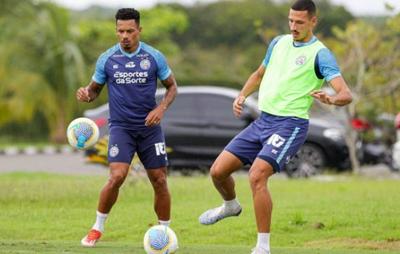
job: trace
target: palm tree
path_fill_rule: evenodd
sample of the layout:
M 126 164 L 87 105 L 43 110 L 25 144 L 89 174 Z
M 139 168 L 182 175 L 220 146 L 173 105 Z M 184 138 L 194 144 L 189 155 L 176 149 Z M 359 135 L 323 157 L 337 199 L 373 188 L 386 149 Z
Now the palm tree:
M 42 112 L 46 118 L 50 131 L 50 136 L 53 141 L 60 142 L 65 141 L 65 128 L 68 122 L 72 117 L 78 106 L 74 97 L 75 90 L 82 82 L 84 75 L 84 63 L 82 55 L 74 40 L 67 11 L 52 4 L 39 2 L 38 4 L 28 1 L 22 1 L 1 17 L 0 22 L 5 29 L 0 33 L 0 80 L 3 85 L 0 90 L 0 108 L 1 116 L 0 123 L 11 122 L 15 120 L 31 120 L 36 110 Z

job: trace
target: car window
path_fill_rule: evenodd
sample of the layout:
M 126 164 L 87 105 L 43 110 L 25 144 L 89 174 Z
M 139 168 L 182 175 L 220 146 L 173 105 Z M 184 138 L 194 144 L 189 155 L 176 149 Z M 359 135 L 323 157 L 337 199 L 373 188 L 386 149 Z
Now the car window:
M 234 99 L 226 96 L 211 94 L 199 94 L 198 99 L 202 106 L 203 115 L 209 123 L 215 126 L 220 127 L 227 127 L 242 128 L 247 125 L 245 120 L 241 119 L 237 119 L 234 115 L 232 109 L 232 104 Z
M 178 95 L 168 109 L 165 114 L 165 118 L 169 121 L 180 120 L 180 119 L 185 120 L 195 119 L 198 118 L 198 111 L 199 103 L 196 95 L 192 94 L 178 94 Z M 157 101 L 161 100 L 162 96 L 159 96 Z

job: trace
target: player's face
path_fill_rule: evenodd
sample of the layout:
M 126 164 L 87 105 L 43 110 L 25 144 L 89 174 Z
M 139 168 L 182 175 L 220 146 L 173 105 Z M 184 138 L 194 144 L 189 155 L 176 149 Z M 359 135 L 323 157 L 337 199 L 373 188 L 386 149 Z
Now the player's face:
M 130 52 L 134 52 L 137 48 L 139 43 L 140 37 L 140 33 L 142 28 L 136 23 L 136 21 L 132 19 L 133 20 L 117 20 L 116 27 L 116 33 L 120 44 L 122 48 L 126 51 Z
M 294 40 L 295 41 L 302 42 L 306 42 L 310 40 L 312 38 L 313 32 L 312 32 L 316 24 L 317 20 L 316 16 L 310 16 L 307 11 L 298 11 L 291 9 L 289 13 L 289 27 Z

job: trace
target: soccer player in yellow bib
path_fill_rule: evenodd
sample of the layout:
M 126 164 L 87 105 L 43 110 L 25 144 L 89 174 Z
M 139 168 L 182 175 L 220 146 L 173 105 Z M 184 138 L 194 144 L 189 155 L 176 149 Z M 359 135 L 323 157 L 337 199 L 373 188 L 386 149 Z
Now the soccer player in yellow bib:
M 236 196 L 232 174 L 246 164 L 250 164 L 249 179 L 252 192 L 255 215 L 258 233 L 257 243 L 251 254 L 270 254 L 270 229 L 272 209 L 272 201 L 267 186 L 268 180 L 275 172 L 279 172 L 305 141 L 308 129 L 309 119 L 308 113 L 314 98 L 326 104 L 340 106 L 346 105 L 352 101 L 351 92 L 341 74 L 333 54 L 313 35 L 313 30 L 317 23 L 316 6 L 312 0 L 298 0 L 293 3 L 289 12 L 289 26 L 291 34 L 278 36 L 270 44 L 263 62 L 255 72 L 251 74 L 238 96 L 233 103 L 233 112 L 238 118 L 241 114 L 246 97 L 259 89 L 259 108 L 262 112 L 261 116 L 240 133 L 225 147 L 212 166 L 210 172 L 214 185 L 223 199 L 223 205 L 204 212 L 199 218 L 201 224 L 210 225 L 230 216 L 238 216 L 242 210 L 241 206 Z M 336 95 L 331 96 L 322 91 L 321 87 L 325 80 L 335 89 Z

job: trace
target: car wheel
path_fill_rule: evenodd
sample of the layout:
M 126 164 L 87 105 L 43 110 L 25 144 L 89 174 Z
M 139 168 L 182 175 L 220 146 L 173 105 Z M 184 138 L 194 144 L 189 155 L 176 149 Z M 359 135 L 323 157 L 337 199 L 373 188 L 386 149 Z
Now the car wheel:
M 297 153 L 286 166 L 285 170 L 288 176 L 296 178 L 303 177 L 307 177 L 315 175 L 320 174 L 323 169 L 326 165 L 326 158 L 324 153 L 321 148 L 313 144 L 305 143 L 300 149 Z

